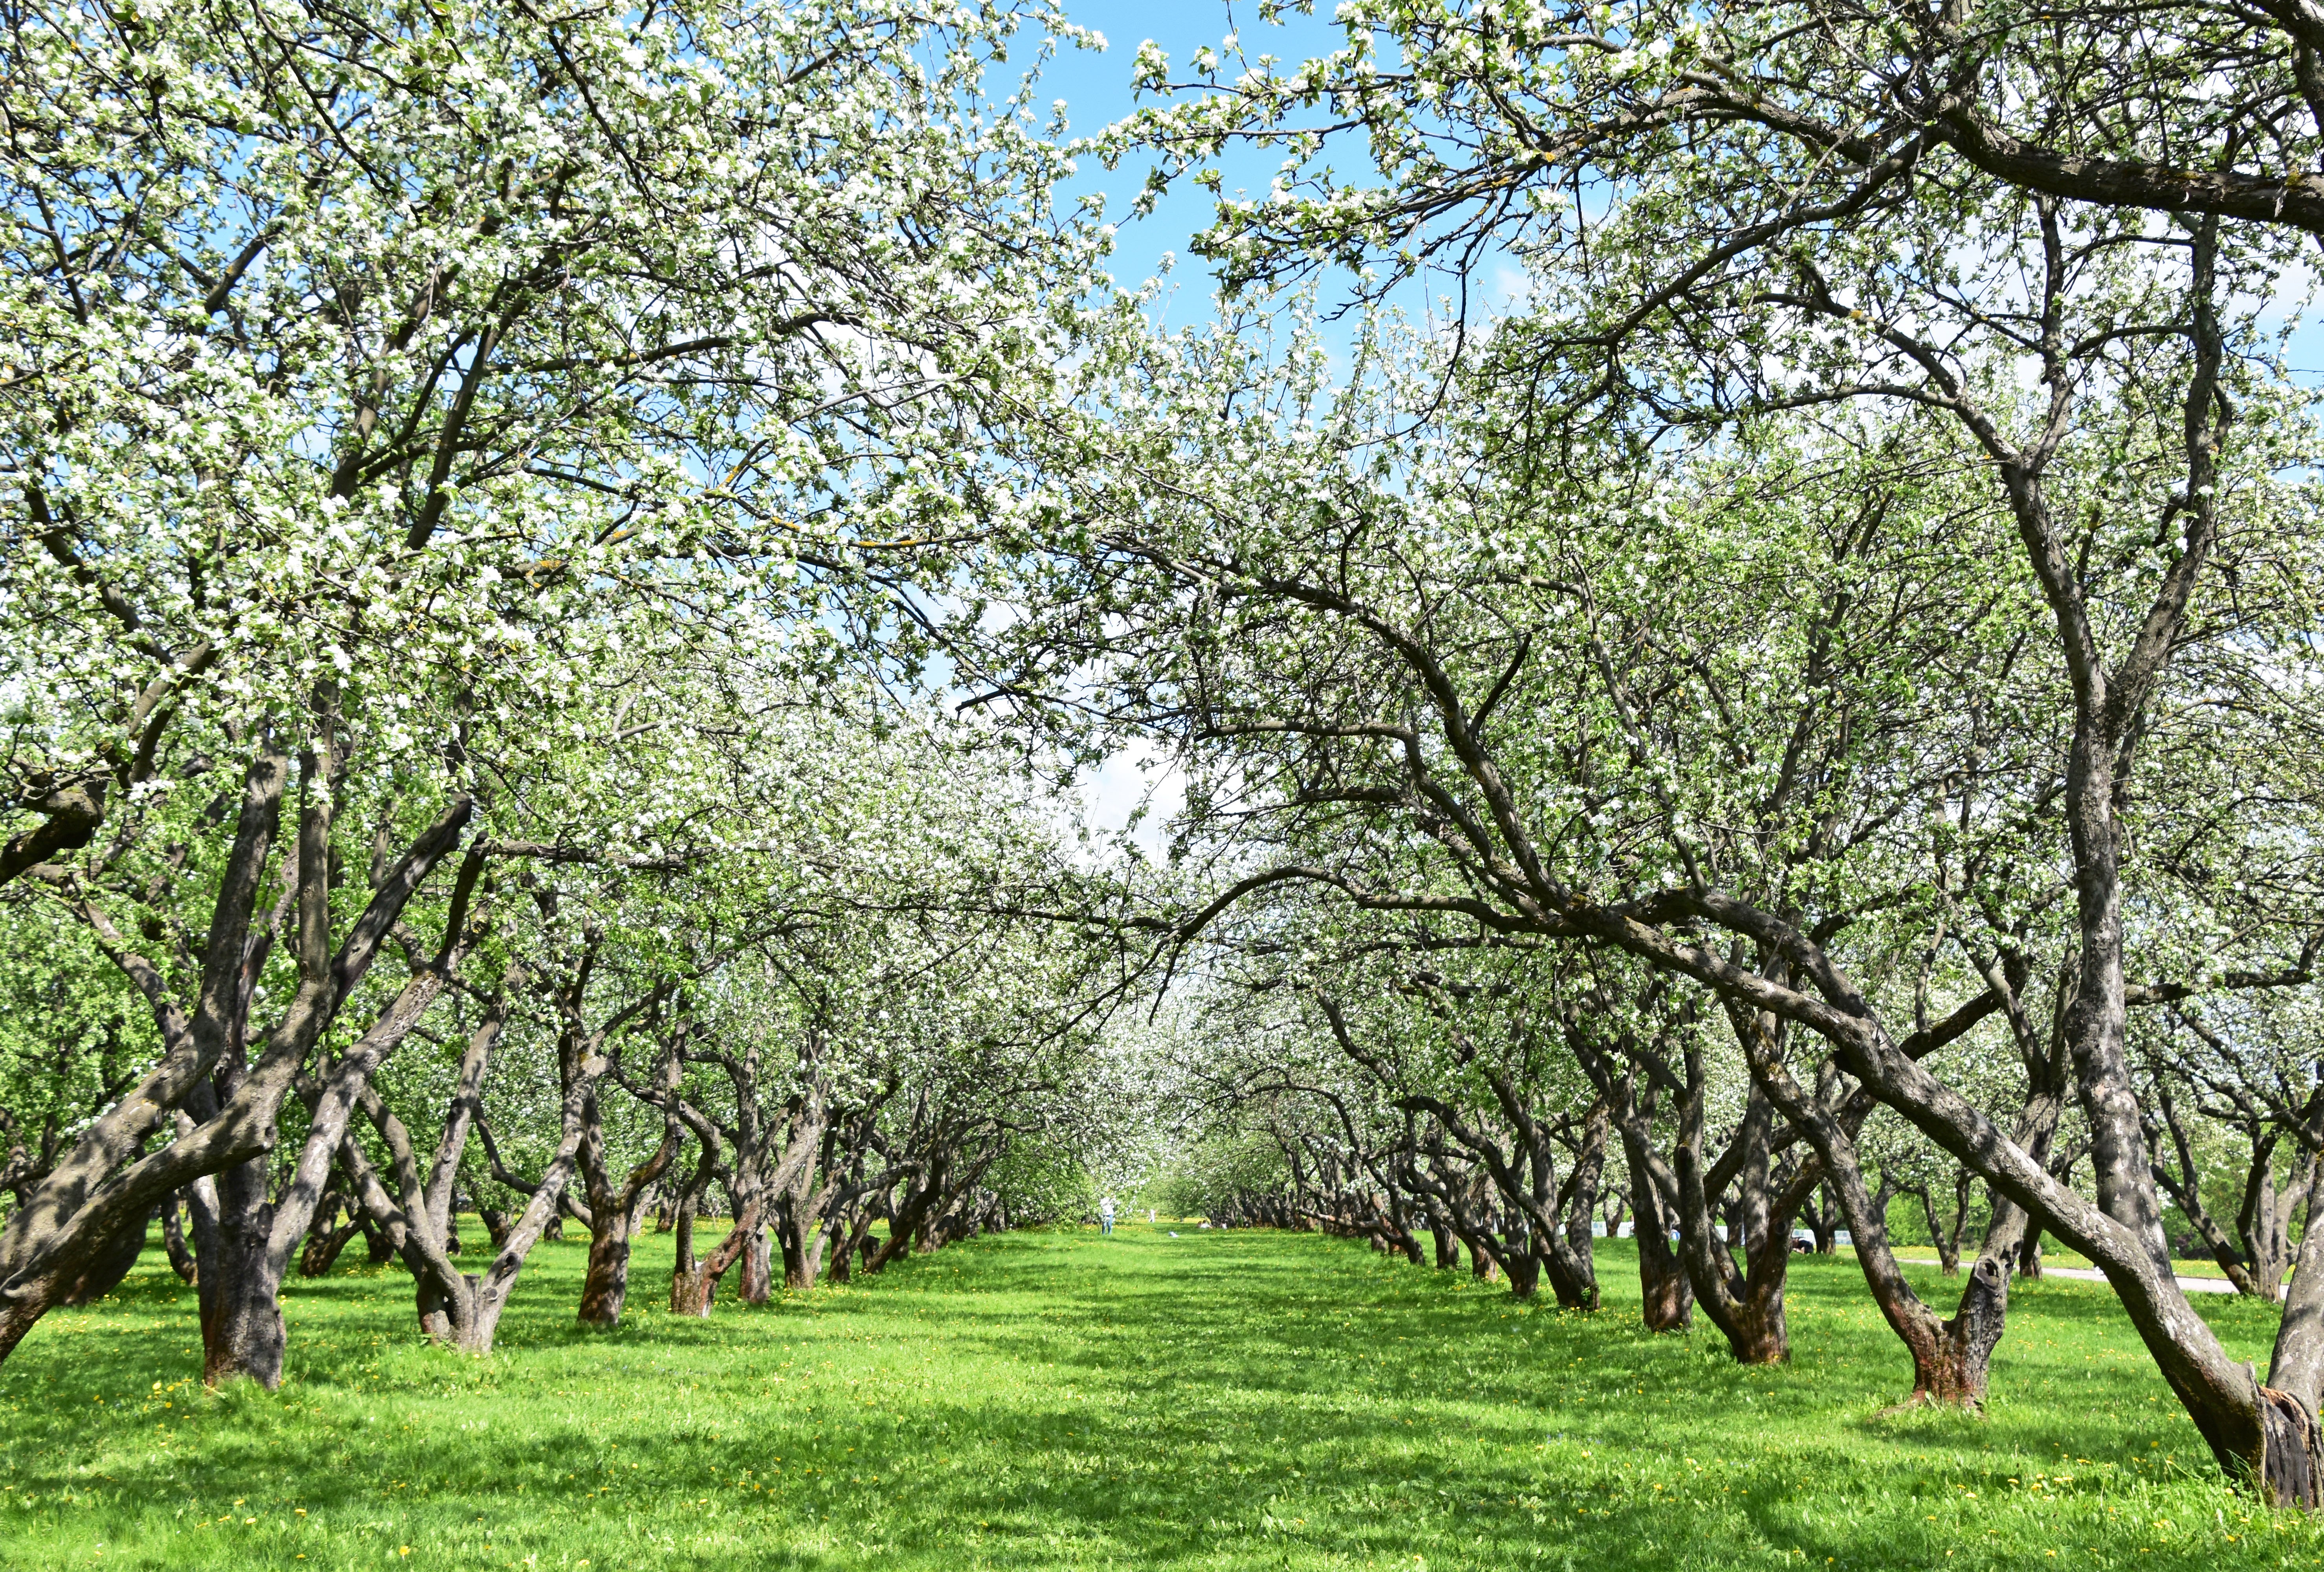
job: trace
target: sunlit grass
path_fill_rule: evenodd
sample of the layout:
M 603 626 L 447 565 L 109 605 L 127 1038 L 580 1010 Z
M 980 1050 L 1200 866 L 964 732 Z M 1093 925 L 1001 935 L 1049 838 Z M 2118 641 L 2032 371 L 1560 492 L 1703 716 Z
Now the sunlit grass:
M 1639 1328 L 1627 1242 L 1600 1245 L 1610 1306 L 1595 1318 L 1563 1315 L 1317 1236 L 1121 1228 L 1116 1233 L 1001 1236 L 902 1263 L 876 1281 L 686 1322 L 663 1312 L 669 1241 L 644 1242 L 630 1318 L 610 1336 L 572 1330 L 582 1247 L 545 1245 L 526 1273 L 494 1358 L 478 1363 L 425 1346 L 413 1333 L 408 1282 L 397 1270 L 293 1285 L 290 1375 L 279 1393 L 201 1392 L 192 1299 L 153 1255 L 110 1302 L 50 1318 L 0 1373 L 0 1562 L 11 1567 L 1965 1567 L 2324 1565 L 2319 1531 L 2224 1488 L 2103 1287 L 2061 1281 L 2020 1286 L 1996 1364 L 1991 1417 L 1874 1415 L 1905 1387 L 1909 1368 L 1845 1260 L 1796 1264 L 1791 1366 L 1746 1371 L 1726 1361 L 1714 1333 L 1654 1339 Z M 2239 1357 L 2264 1359 L 2273 1313 L 2229 1299 L 2203 1305 Z M 1950 1301 L 1932 1268 L 1923 1290 Z

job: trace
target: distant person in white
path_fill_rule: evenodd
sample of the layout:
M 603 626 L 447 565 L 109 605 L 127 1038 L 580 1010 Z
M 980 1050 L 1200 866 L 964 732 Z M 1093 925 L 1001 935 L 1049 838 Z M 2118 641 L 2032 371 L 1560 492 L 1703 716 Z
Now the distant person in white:
M 1115 1204 L 1113 1198 L 1109 1195 L 1102 1198 L 1099 1209 L 1102 1234 L 1109 1234 L 1112 1232 L 1115 1212 Z

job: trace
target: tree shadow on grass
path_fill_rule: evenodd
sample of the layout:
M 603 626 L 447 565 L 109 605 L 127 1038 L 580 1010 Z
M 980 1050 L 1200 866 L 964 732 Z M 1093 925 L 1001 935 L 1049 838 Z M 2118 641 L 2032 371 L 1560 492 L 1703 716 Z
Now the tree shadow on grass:
M 608 1336 L 574 1327 L 582 1247 L 548 1245 L 527 1269 L 495 1358 L 478 1362 L 420 1345 L 400 1267 L 294 1283 L 290 1378 L 281 1392 L 199 1393 L 191 1295 L 152 1256 L 111 1301 L 44 1327 L 0 1373 L 10 1423 L 0 1450 L 19 1498 L 98 1497 L 40 1522 L 106 1521 L 126 1548 L 142 1530 L 164 1566 L 269 1564 L 259 1555 L 196 1560 L 180 1521 L 303 1510 L 305 1566 L 376 1560 L 383 1538 L 451 1550 L 485 1531 L 522 1553 L 595 1546 L 598 1566 L 1315 1566 L 1426 1561 L 1433 1566 L 1919 1566 L 2008 1565 L 2027 1545 L 1987 1524 L 2011 1480 L 2105 1440 L 2125 1461 L 2191 1436 L 2103 1289 L 2027 1284 L 1997 1366 L 1995 1418 L 1872 1420 L 1909 1370 L 1849 1262 L 1800 1262 L 1793 1303 L 1799 1357 L 1781 1370 L 1735 1366 L 1714 1333 L 1655 1337 L 1639 1327 L 1628 1250 L 1600 1245 L 1608 1308 L 1590 1318 L 1516 1304 L 1505 1292 L 1309 1235 L 1240 1234 L 1174 1241 L 1126 1230 L 1102 1245 L 1068 1234 L 979 1240 L 844 1289 L 680 1318 L 655 1308 L 667 1281 L 666 1241 L 641 1247 L 628 1324 Z M 2078 1464 L 2045 1481 L 2063 1521 L 2103 1526 Z M 2246 1342 L 2273 1324 L 2227 1306 Z

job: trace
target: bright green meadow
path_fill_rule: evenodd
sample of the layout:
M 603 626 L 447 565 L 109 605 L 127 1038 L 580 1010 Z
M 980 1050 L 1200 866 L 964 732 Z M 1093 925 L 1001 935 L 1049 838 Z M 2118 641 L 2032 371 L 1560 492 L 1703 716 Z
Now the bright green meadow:
M 1795 1265 L 1789 1367 L 1737 1368 L 1713 1333 L 1654 1338 L 1641 1330 L 1628 1244 L 1600 1244 L 1609 1305 L 1595 1318 L 1566 1315 L 1317 1235 L 1123 1229 L 990 1237 L 900 1264 L 878 1280 L 687 1322 L 663 1311 L 669 1240 L 642 1244 L 629 1318 L 611 1336 L 574 1329 L 583 1246 L 549 1244 L 534 1255 L 491 1360 L 470 1361 L 420 1342 L 400 1269 L 293 1284 L 290 1373 L 280 1392 L 200 1389 L 193 1300 L 154 1253 L 107 1301 L 49 1318 L 0 1370 L 0 1565 L 10 1567 L 1175 1568 L 2305 1567 L 2324 1564 L 2324 1532 L 2222 1486 L 2104 1287 L 2053 1281 L 2016 1286 L 1987 1417 L 1878 1411 L 1905 1388 L 1910 1369 L 1846 1258 Z M 2264 1360 L 2273 1312 L 2225 1298 L 2201 1304 L 2238 1355 Z

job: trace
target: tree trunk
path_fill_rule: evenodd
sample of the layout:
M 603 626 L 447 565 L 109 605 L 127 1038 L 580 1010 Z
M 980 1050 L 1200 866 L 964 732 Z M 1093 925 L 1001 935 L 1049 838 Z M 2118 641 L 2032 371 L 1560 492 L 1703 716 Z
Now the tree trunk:
M 1774 1224 L 1796 1209 L 1797 1198 L 1772 1197 L 1767 1131 L 1772 1112 L 1763 1093 L 1754 1087 L 1730 1153 L 1736 1199 L 1729 1213 L 1729 1238 L 1721 1243 L 1711 1227 L 1711 1202 L 1702 1157 L 1703 1077 L 1699 1047 L 1690 1042 L 1684 1051 L 1689 1092 L 1682 1103 L 1674 1188 L 1679 1197 L 1683 1256 L 1697 1302 L 1727 1338 L 1734 1359 L 1747 1364 L 1781 1363 L 1789 1357 L 1784 1295 L 1790 1256 L 1788 1230 Z M 1790 1188 L 1800 1193 L 1821 1179 L 1820 1164 L 1810 1162 Z M 1738 1251 L 1745 1267 L 1738 1274 L 1733 1261 Z
M 415 1279 L 417 1305 L 424 1329 L 461 1352 L 482 1355 L 492 1351 L 498 1323 L 530 1250 L 561 1215 L 566 1188 L 574 1176 L 586 1124 L 583 1109 L 605 1068 L 600 1032 L 575 1053 L 576 1068 L 561 1108 L 561 1142 L 529 1196 L 526 1207 L 510 1224 L 493 1262 L 482 1274 L 462 1274 L 424 1225 L 410 1226 L 402 1207 L 390 1197 L 354 1142 L 346 1142 L 345 1154 L 358 1197 L 367 1214 L 384 1220 Z M 418 1202 L 416 1174 L 400 1175 Z
M 279 1295 L 295 1246 L 308 1233 L 325 1196 L 354 1111 L 369 1089 L 370 1078 L 432 1005 L 483 930 L 468 924 L 467 907 L 483 872 L 483 855 L 471 849 L 457 875 L 443 940 L 431 964 L 414 973 L 386 1010 L 357 1040 L 329 1060 L 320 1082 L 300 1093 L 308 1105 L 309 1128 L 278 1203 L 268 1198 L 269 1165 L 264 1156 L 217 1175 L 220 1272 L 212 1317 L 205 1321 L 205 1379 L 213 1382 L 247 1376 L 272 1392 L 281 1380 L 286 1337 Z
M 668 1170 L 683 1143 L 685 1130 L 678 1113 L 677 1088 L 682 1060 L 674 1048 L 665 1046 L 659 1072 L 665 1117 L 664 1137 L 648 1160 L 632 1170 L 620 1188 L 613 1185 L 606 1172 L 601 1110 L 594 1084 L 585 1100 L 576 1167 L 586 1186 L 591 1237 L 587 1269 L 577 1314 L 578 1324 L 586 1328 L 610 1330 L 617 1326 L 625 1303 L 632 1242 L 652 1188 Z
M 348 1216 L 343 1225 L 339 1221 L 344 1198 L 336 1179 L 318 1205 L 298 1258 L 299 1276 L 308 1279 L 322 1277 L 329 1271 L 349 1241 L 362 1231 L 360 1208 L 347 1207 Z
M 69 1280 L 58 1301 L 69 1307 L 87 1306 L 109 1293 L 122 1282 L 135 1265 L 143 1248 L 149 1218 L 142 1215 L 127 1225 Z
M 298 1269 L 300 1278 L 313 1279 L 327 1275 L 351 1240 L 364 1230 L 352 1218 L 341 1226 L 322 1225 L 310 1229 L 299 1258 Z
M 166 1194 L 248 1154 L 248 1130 L 214 1130 L 208 1142 L 197 1142 L 184 1108 L 190 1096 L 206 1092 L 228 1047 L 239 1040 L 251 992 L 243 983 L 254 952 L 263 961 L 272 933 L 251 934 L 254 910 L 276 838 L 289 759 L 268 730 L 246 767 L 235 833 L 216 897 L 192 1013 L 169 994 L 157 969 L 139 957 L 123 963 L 134 980 L 148 979 L 164 1052 L 136 1086 L 84 1132 L 27 1193 L 0 1231 L 0 1359 L 5 1359 L 134 1213 L 141 1216 Z M 180 1138 L 158 1152 L 139 1156 L 174 1115 Z
M 1659 1188 L 1657 1175 L 1667 1171 L 1652 1152 L 1652 1096 L 1638 1096 L 1635 1072 L 1616 1078 L 1600 1071 L 1602 1082 L 1610 1095 L 1614 1127 L 1622 1143 L 1630 1179 L 1630 1197 L 1642 1297 L 1642 1318 L 1647 1329 L 1655 1333 L 1683 1330 L 1692 1326 L 1693 1290 L 1683 1264 L 1671 1248 L 1671 1235 L 1677 1231 L 1675 1199 Z
M 1453 1232 L 1440 1220 L 1432 1217 L 1430 1227 L 1433 1248 L 1434 1266 L 1440 1271 L 1450 1270 L 1459 1264 L 1459 1245 Z
M 673 1269 L 669 1296 L 669 1308 L 675 1314 L 706 1318 L 710 1316 L 715 1283 L 709 1272 L 697 1263 L 692 1269 Z
M 1553 1149 L 1545 1131 L 1536 1131 L 1534 1141 L 1533 1226 L 1541 1243 L 1536 1249 L 1560 1308 L 1595 1313 L 1602 1298 L 1595 1274 L 1593 1230 L 1611 1120 L 1609 1101 L 1602 1094 L 1592 1100 L 1584 1115 L 1567 1176 L 1552 1200 L 1548 1194 Z
M 1529 1300 L 1537 1290 L 1543 1270 L 1543 1258 L 1536 1251 L 1533 1238 L 1523 1231 L 1521 1225 L 1504 1234 L 1506 1247 L 1502 1253 L 1502 1266 L 1512 1298 Z
M 1932 1188 L 1924 1183 L 1917 1187 L 1916 1193 L 1922 1203 L 1932 1244 L 1939 1254 L 1941 1274 L 1950 1277 L 1959 1275 L 1960 1269 L 1959 1247 L 1960 1224 L 1958 1210 L 1965 1210 L 1965 1203 L 1957 1209 L 1957 1215 L 1950 1228 L 1941 1224 L 1933 1198 Z M 1962 1174 L 1964 1183 L 1969 1176 Z
M 780 1224 L 777 1231 L 783 1261 L 783 1281 L 786 1290 L 799 1292 L 811 1290 L 815 1285 L 820 1262 L 810 1258 L 802 1233 L 800 1213 L 804 1210 L 803 1197 L 787 1194 L 779 1204 Z
M 761 1224 L 752 1229 L 744 1245 L 739 1294 L 744 1304 L 764 1305 L 771 1299 L 772 1275 L 770 1244 L 765 1225 Z
M 1756 1095 L 1765 1096 L 1808 1140 L 1841 1220 L 1850 1228 L 1860 1268 L 1884 1318 L 1905 1345 L 1914 1362 L 1914 1386 L 1907 1404 L 1938 1403 L 1976 1408 L 1984 1401 L 1991 1352 L 2002 1335 L 2006 1319 L 2007 1277 L 2002 1254 L 1989 1253 L 1978 1262 L 1951 1320 L 1941 1320 L 1907 1282 L 1890 1248 L 1885 1216 L 1886 1188 L 1877 1201 L 1868 1188 L 1849 1122 L 1794 1080 L 1782 1060 L 1781 1039 L 1767 1017 L 1729 1007 L 1748 1060 Z
M 2264 1493 L 2277 1504 L 2295 1504 L 2312 1510 L 2324 1503 L 2319 1500 L 2319 1438 L 2314 1419 L 2324 1379 L 2324 1225 L 2316 1214 L 2316 1190 L 2311 1187 L 2307 1193 L 2310 1207 L 2306 1229 L 2287 1290 L 2267 1383 L 2260 1390 L 2270 1411 L 2264 1419 L 2264 1452 L 2259 1478 Z M 2305 1443 L 2305 1475 L 2298 1457 Z
M 1642 1316 L 1647 1329 L 1656 1333 L 1685 1330 L 1692 1325 L 1693 1290 L 1683 1263 L 1671 1248 L 1668 1211 L 1641 1156 L 1631 1163 L 1636 1225 L 1633 1231 L 1637 1251 L 1642 1298 Z
M 1914 1386 L 1911 1401 L 1981 1410 L 1987 1396 L 1990 1357 L 2006 1327 L 2007 1276 L 1999 1261 L 1987 1255 L 1975 1264 L 1953 1318 L 1939 1324 L 1936 1336 L 1924 1347 L 1906 1339 L 1914 1357 Z
M 0 1227 L 0 1358 L 9 1352 L 93 1253 L 133 1215 L 142 1216 L 190 1180 L 257 1170 L 256 1179 L 230 1178 L 217 1190 L 216 1256 L 199 1262 L 207 1379 L 249 1373 L 279 1381 L 282 1334 L 272 1296 L 289 1250 L 272 1238 L 274 1209 L 265 1202 L 265 1161 L 275 1137 L 282 1102 L 348 993 L 360 982 L 409 899 L 457 839 L 474 805 L 458 798 L 378 881 L 371 899 L 334 954 L 327 883 L 332 804 L 328 791 L 306 784 L 286 901 L 299 981 L 254 1061 L 246 1059 L 245 1031 L 268 936 L 248 937 L 249 909 L 280 805 L 281 756 L 268 745 L 253 764 L 227 893 L 221 894 L 203 974 L 201 1003 L 191 1022 L 163 994 L 155 1006 L 168 1051 L 141 1087 L 96 1123 L 43 1182 L 45 1193 Z M 152 1155 L 136 1156 L 161 1121 L 176 1114 L 179 1138 Z M 320 784 L 332 771 L 312 754 L 302 756 L 303 781 Z M 455 897 L 455 927 L 466 925 L 460 897 Z M 303 1234 L 311 1196 L 296 1216 Z
M 204 1260 L 199 1276 L 204 1382 L 211 1385 L 246 1376 L 271 1391 L 281 1383 L 286 1336 L 276 1293 L 279 1283 L 269 1279 L 266 1256 L 275 1210 L 268 1197 L 268 1164 L 261 1159 L 232 1166 L 215 1176 L 217 1206 L 216 1253 Z
M 1837 1251 L 1835 1209 L 1826 1204 L 1818 1204 L 1823 1198 L 1818 1195 L 1812 1195 L 1807 1205 L 1803 1207 L 1799 1215 L 1807 1225 L 1812 1240 L 1814 1253 L 1821 1255 L 1833 1255 Z
M 186 1201 L 182 1192 L 173 1192 L 164 1204 L 161 1213 L 163 1244 L 173 1271 L 183 1282 L 190 1285 L 196 1281 L 198 1268 L 195 1256 L 187 1241 L 180 1214 Z
M 578 1311 L 578 1321 L 584 1327 L 608 1330 L 617 1327 L 625 1303 L 631 1253 L 631 1227 L 632 1215 L 629 1207 L 592 1207 L 593 1225 L 586 1272 Z

